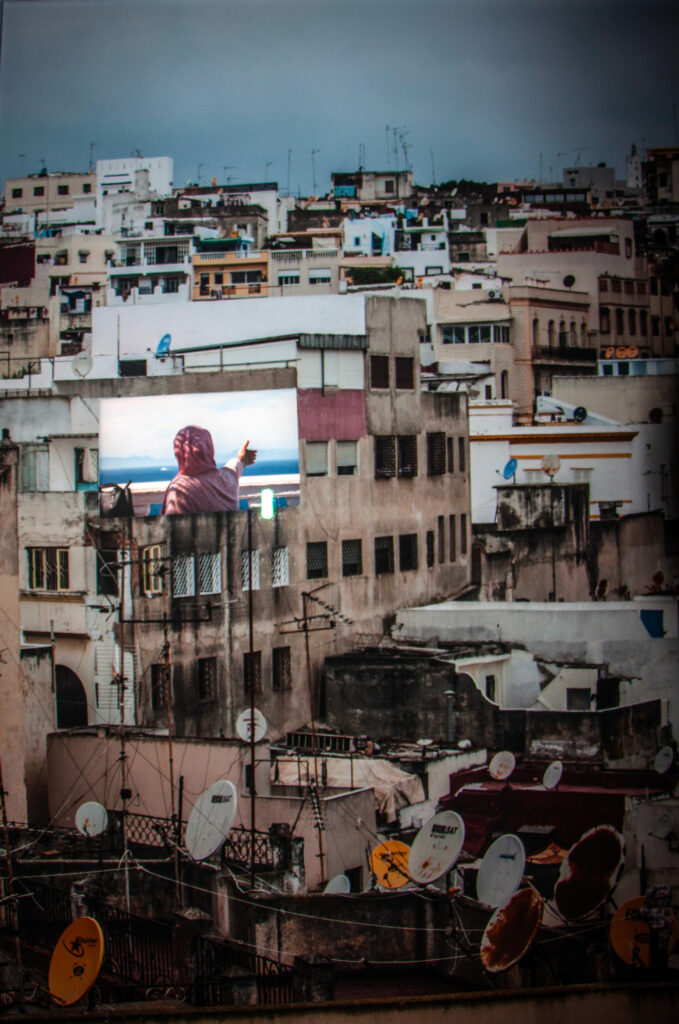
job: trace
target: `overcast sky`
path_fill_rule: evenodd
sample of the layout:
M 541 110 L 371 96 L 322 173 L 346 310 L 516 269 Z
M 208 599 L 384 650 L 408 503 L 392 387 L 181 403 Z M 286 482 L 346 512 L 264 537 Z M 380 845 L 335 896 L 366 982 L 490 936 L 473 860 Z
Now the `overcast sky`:
M 420 184 L 469 176 L 487 181 L 539 176 L 555 178 L 567 164 L 608 162 L 624 177 L 624 160 L 631 146 L 675 144 L 679 117 L 678 2 L 670 0 L 305 0 L 5 0 L 0 84 L 1 178 L 39 171 L 44 160 L 49 170 L 84 170 L 94 141 L 94 160 L 141 154 L 173 156 L 175 186 L 194 180 L 275 181 L 294 190 L 328 192 L 331 172 L 357 169 L 362 146 L 365 168 L 379 170 L 404 166 L 403 147 L 389 151 L 387 126 L 405 130 L 409 161 Z

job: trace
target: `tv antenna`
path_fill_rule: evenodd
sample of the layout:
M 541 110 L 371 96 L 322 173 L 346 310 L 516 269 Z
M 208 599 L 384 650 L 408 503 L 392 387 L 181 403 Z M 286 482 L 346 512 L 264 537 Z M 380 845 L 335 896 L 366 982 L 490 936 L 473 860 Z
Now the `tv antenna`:
M 319 151 L 321 150 L 313 148 L 311 151 L 312 180 L 313 186 L 313 193 L 315 197 L 317 193 L 316 179 L 315 164 L 315 155 L 321 152 Z

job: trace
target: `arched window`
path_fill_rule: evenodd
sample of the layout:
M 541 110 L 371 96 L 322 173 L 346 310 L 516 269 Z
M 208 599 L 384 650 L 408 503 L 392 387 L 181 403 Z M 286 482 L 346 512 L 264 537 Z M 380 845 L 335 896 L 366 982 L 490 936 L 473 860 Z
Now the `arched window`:
M 56 698 L 57 728 L 61 729 L 88 725 L 87 701 L 86 694 L 82 683 L 78 676 L 68 667 L 61 665 L 56 665 Z
M 509 389 L 508 384 L 509 382 L 508 371 L 504 370 L 501 374 L 501 398 L 506 399 L 509 397 L 508 392 Z
M 539 347 L 539 321 L 537 317 L 534 317 L 532 324 L 532 344 L 535 348 Z
M 564 320 L 561 320 L 559 326 L 559 347 L 566 347 L 568 343 L 568 338 L 566 330 L 566 324 Z
M 582 321 L 580 328 L 580 339 L 582 348 L 587 346 L 587 325 L 585 321 Z
M 616 308 L 616 334 L 621 336 L 625 334 L 624 317 L 624 311 L 620 308 Z
M 631 307 L 628 311 L 628 326 L 629 334 L 632 336 L 636 335 L 636 310 Z
M 553 348 L 555 343 L 555 324 L 553 320 L 550 320 L 548 324 L 548 343 L 550 348 Z
M 571 321 L 569 329 L 569 344 L 574 347 L 577 345 L 577 330 L 575 321 Z

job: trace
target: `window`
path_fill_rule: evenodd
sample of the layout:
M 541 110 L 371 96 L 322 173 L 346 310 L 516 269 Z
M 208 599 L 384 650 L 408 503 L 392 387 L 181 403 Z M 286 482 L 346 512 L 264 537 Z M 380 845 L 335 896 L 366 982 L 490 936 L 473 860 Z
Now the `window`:
M 627 258 L 631 258 L 633 254 L 633 247 L 631 238 L 625 238 L 625 255 Z
M 410 390 L 414 389 L 414 359 L 410 357 L 395 357 L 395 383 L 396 389 L 405 390 Z
M 464 437 L 458 437 L 458 469 L 460 473 L 464 473 L 466 470 L 466 458 L 465 441 Z
M 592 472 L 592 468 L 572 468 L 573 482 L 588 482 L 591 480 Z
M 23 189 L 21 188 L 13 188 L 12 191 L 12 198 L 15 199 L 22 198 L 23 194 Z
M 212 553 L 200 553 L 198 559 L 198 590 L 201 595 L 208 595 L 221 593 L 222 589 L 221 576 L 221 555 L 219 551 Z
M 244 690 L 245 694 L 250 694 L 251 690 L 255 693 L 261 693 L 261 651 L 245 652 L 243 658 L 243 670 Z
M 27 548 L 29 579 L 29 590 L 64 591 L 69 589 L 69 548 Z
M 652 330 L 652 334 L 654 337 L 658 337 L 660 333 L 660 316 L 652 316 L 651 319 Z
M 45 192 L 44 186 L 35 186 L 33 189 L 33 193 L 34 197 L 40 197 L 44 196 Z
M 272 648 L 272 688 L 274 692 L 278 692 L 292 689 L 291 658 L 291 650 L 289 646 Z
M 636 281 L 636 291 L 638 295 L 646 295 L 646 283 L 643 281 Z
M 529 483 L 540 483 L 545 481 L 545 475 L 541 469 L 527 469 L 523 471 L 524 482 Z
M 417 475 L 417 435 L 398 436 L 398 477 L 413 477 Z
M 223 272 L 215 272 L 213 276 L 214 276 L 214 285 L 222 285 L 224 282 L 224 276 Z
M 612 292 L 617 293 L 621 293 L 622 288 L 622 284 L 620 279 L 614 278 L 611 282 L 611 288 Z
M 278 286 L 291 286 L 298 285 L 300 281 L 300 273 L 297 271 L 288 271 L 285 273 L 278 273 Z
M 79 264 L 83 264 L 87 263 L 89 256 L 89 251 L 82 250 L 78 252 Z
M 629 375 L 630 370 L 630 366 L 628 362 L 620 362 L 616 364 L 619 376 L 625 376 Z
M 253 284 L 261 282 L 262 278 L 262 272 L 259 270 L 253 270 L 249 271 L 231 271 L 231 284 Z
M 250 590 L 250 571 L 252 571 L 252 589 L 257 591 L 260 587 L 259 558 L 259 551 L 254 549 L 250 549 L 241 551 L 241 582 L 242 590 L 246 591 Z
M 611 329 L 610 320 L 610 310 L 606 307 L 600 307 L 599 314 L 599 325 L 600 333 L 605 334 L 609 334 Z
M 450 562 L 454 562 L 456 560 L 457 552 L 456 527 L 456 519 L 455 515 L 449 515 L 449 558 Z
M 217 657 L 207 657 L 205 658 L 199 658 L 197 664 L 198 700 L 202 702 L 214 702 L 217 698 Z
M 178 294 L 181 281 L 181 278 L 177 277 L 168 277 L 163 279 L 162 288 L 162 294 Z
M 324 540 L 323 542 L 307 542 L 307 579 L 326 578 L 328 574 L 327 555 L 327 544 Z
M 567 688 L 566 695 L 566 704 L 567 710 L 590 711 L 590 693 L 589 689 L 581 688 Z
M 439 275 L 443 273 L 443 267 L 439 265 L 435 266 L 425 266 L 425 276 L 430 276 Z
M 386 179 L 384 185 L 384 189 L 385 193 L 389 194 L 393 194 L 395 191 L 395 183 L 394 179 Z
M 336 463 L 338 475 L 355 475 L 357 469 L 358 457 L 358 445 L 357 441 L 338 441 L 336 445 Z
M 616 320 L 616 335 L 624 335 L 624 312 L 621 308 L 617 308 L 615 312 Z
M 331 283 L 331 273 L 330 269 L 318 268 L 309 271 L 309 285 L 313 286 Z
M 74 448 L 75 468 L 75 489 L 79 490 L 96 489 L 99 473 L 98 456 L 99 454 L 97 449 L 93 449 L 78 447 Z
M 608 292 L 608 280 L 605 278 L 599 278 L 599 292 Z
M 47 445 L 27 445 L 21 447 L 21 490 L 27 492 L 47 491 L 49 487 L 49 453 Z
M 441 330 L 442 344 L 466 344 L 466 330 L 464 326 L 442 325 Z
M 195 562 L 193 554 L 188 556 L 180 556 L 174 559 L 172 570 L 173 574 L 173 597 L 178 598 L 187 597 L 191 597 L 195 595 Z
M 464 512 L 460 517 L 460 551 L 462 555 L 466 554 L 468 549 L 467 526 L 467 516 Z
M 436 476 L 445 474 L 446 470 L 446 436 L 444 432 L 427 433 L 427 470 L 428 476 Z
M 627 278 L 624 282 L 624 293 L 628 295 L 633 295 L 635 290 L 634 287 L 634 281 Z
M 432 568 L 435 563 L 435 534 L 433 530 L 428 530 L 426 533 L 426 559 L 428 568 Z
M 650 294 L 657 296 L 659 293 L 659 278 L 653 275 L 650 279 Z
M 492 339 L 491 325 L 473 325 L 468 328 L 468 343 L 490 343 Z
M 509 397 L 508 393 L 509 389 L 509 378 L 507 369 L 501 372 L 501 385 L 500 389 L 501 395 L 499 396 L 503 399 L 507 399 Z
M 105 549 L 101 548 L 96 550 L 96 564 L 97 594 L 101 595 L 118 596 L 119 591 L 118 584 L 118 559 L 119 553 L 117 549 Z
M 393 537 L 389 536 L 375 537 L 374 547 L 375 561 L 375 575 L 390 574 L 394 572 L 394 552 Z
M 142 549 L 141 554 L 141 576 L 142 592 L 147 595 L 158 594 L 162 592 L 163 588 L 163 571 L 161 565 L 162 553 L 162 549 L 160 545 L 152 545 Z
M 63 196 L 68 195 L 70 190 L 68 185 L 62 185 L 57 185 L 57 191 L 58 195 Z
M 648 315 L 646 310 L 640 310 L 639 315 L 639 332 L 641 336 L 646 337 L 648 332 Z
M 391 477 L 395 476 L 396 457 L 396 449 L 395 438 L 391 436 L 375 437 L 375 477 Z
M 548 346 L 552 349 L 554 347 L 555 339 L 555 322 L 551 319 L 548 323 Z
M 445 563 L 445 520 L 444 516 L 438 516 L 437 524 L 438 530 L 438 560 L 440 564 Z
M 151 706 L 154 711 L 165 711 L 167 707 L 167 697 L 168 667 L 162 663 L 153 663 L 151 666 Z
M 92 191 L 92 187 L 91 183 L 87 182 L 84 182 L 82 186 L 82 190 L 83 194 L 90 194 Z
M 283 546 L 272 548 L 272 585 L 274 588 L 289 585 L 289 555 L 288 548 Z
M 628 330 L 630 335 L 633 336 L 636 334 L 636 310 L 630 308 L 628 311 Z
M 390 385 L 389 374 L 389 357 L 382 355 L 372 355 L 370 358 L 370 380 L 372 389 L 388 389 Z
M 493 330 L 493 342 L 498 343 L 509 344 L 510 340 L 510 328 L 506 325 L 494 325 Z
M 305 467 L 307 476 L 326 476 L 328 472 L 328 441 L 306 441 L 305 446 Z
M 362 544 L 360 539 L 342 541 L 342 575 L 345 577 L 361 575 L 362 571 Z
M 418 566 L 417 534 L 399 535 L 399 567 L 401 571 L 408 571 L 417 570 Z
M 496 687 L 496 680 L 495 675 L 491 674 L 485 676 L 485 692 L 486 696 L 489 701 L 495 701 Z
M 539 322 L 538 318 L 534 318 L 532 322 L 532 344 L 535 348 L 539 346 Z
M 447 437 L 447 469 L 449 473 L 454 473 L 454 439 L 451 437 Z

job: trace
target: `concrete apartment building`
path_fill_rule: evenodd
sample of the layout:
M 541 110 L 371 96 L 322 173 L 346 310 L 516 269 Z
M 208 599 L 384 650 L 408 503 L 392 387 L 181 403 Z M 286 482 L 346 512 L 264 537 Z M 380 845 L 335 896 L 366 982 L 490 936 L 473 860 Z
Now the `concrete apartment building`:
M 343 207 L 347 209 L 361 205 L 376 205 L 380 206 L 403 203 L 414 194 L 413 171 L 365 171 L 361 169 L 355 172 L 334 172 L 331 176 L 331 193 L 334 198 L 340 200 Z
M 35 214 L 46 211 L 68 210 L 73 207 L 75 200 L 84 196 L 93 196 L 96 191 L 97 175 L 92 172 L 83 173 L 71 172 L 49 172 L 45 169 L 39 173 L 17 178 L 8 178 L 5 183 L 5 214 L 19 212 Z

